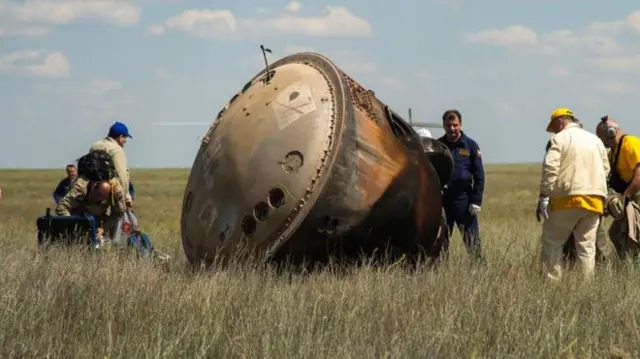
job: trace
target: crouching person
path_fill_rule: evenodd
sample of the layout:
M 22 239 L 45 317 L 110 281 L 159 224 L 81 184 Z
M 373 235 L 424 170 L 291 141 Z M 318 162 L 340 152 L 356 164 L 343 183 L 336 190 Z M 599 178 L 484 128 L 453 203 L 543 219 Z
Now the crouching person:
M 611 149 L 611 175 L 609 179 L 611 188 L 620 195 L 611 199 L 608 204 L 609 211 L 614 220 L 609 230 L 609 236 L 621 260 L 625 261 L 630 256 L 637 257 L 640 252 L 640 138 L 622 132 L 618 124 L 608 116 L 603 116 L 596 128 L 596 133 L 607 148 Z
M 103 181 L 91 181 L 80 175 L 74 182 L 66 195 L 60 201 L 54 210 L 57 215 L 67 216 L 79 214 L 90 214 L 97 219 L 98 233 L 98 241 L 103 242 L 107 238 L 112 238 L 117 228 L 117 224 L 127 209 L 124 193 L 120 184 L 117 180 Z

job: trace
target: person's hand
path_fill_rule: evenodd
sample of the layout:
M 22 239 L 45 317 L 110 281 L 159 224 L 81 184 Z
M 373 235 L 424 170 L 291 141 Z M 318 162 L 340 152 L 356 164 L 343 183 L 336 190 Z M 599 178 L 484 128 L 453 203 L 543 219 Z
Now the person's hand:
M 104 229 L 102 227 L 98 227 L 97 230 L 97 237 L 101 238 L 104 234 Z
M 548 211 L 549 199 L 548 197 L 544 197 L 540 196 L 538 200 L 536 211 L 536 217 L 539 223 L 541 221 L 541 217 L 545 219 L 548 219 Z
M 133 208 L 133 201 L 127 201 L 126 204 L 127 208 L 129 209 Z
M 468 209 L 470 214 L 474 216 L 478 214 L 481 210 L 481 206 L 474 204 L 470 204 Z

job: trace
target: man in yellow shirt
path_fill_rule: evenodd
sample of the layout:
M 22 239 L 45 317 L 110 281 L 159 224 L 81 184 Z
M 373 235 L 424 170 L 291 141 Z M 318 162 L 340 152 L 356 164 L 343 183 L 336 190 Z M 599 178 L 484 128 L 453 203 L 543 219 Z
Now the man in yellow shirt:
M 625 207 L 630 201 L 640 206 L 640 138 L 623 133 L 617 123 L 608 116 L 603 116 L 596 128 L 596 133 L 606 147 L 610 149 L 611 172 L 609 180 L 610 187 L 616 192 L 623 196 Z M 626 214 L 614 220 L 609 230 L 609 235 L 620 257 L 623 261 L 629 252 L 636 254 L 640 251 L 640 244 L 630 238 L 629 233 L 634 229 L 630 226 L 638 227 L 640 223 L 630 223 Z
M 592 275 L 595 267 L 596 240 L 598 227 L 604 212 L 604 204 L 607 194 L 607 184 L 606 179 L 610 169 L 605 147 L 598 137 L 581 128 L 575 121 L 575 117 L 572 111 L 566 108 L 560 108 L 553 111 L 546 131 L 551 133 L 550 146 L 544 158 L 540 184 L 540 191 L 536 213 L 538 220 L 545 218 L 542 236 L 541 261 L 543 273 L 550 279 L 562 279 L 562 267 L 563 247 L 570 234 L 574 234 L 577 256 L 577 264 L 587 278 Z

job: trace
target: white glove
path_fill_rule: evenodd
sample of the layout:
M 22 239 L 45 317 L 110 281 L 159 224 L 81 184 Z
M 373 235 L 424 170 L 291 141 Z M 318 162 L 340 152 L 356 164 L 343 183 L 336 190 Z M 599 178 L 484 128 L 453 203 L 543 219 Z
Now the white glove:
M 539 197 L 536 212 L 536 217 L 538 221 L 541 221 L 541 215 L 544 219 L 548 219 L 548 213 L 549 197 Z
M 480 206 L 474 204 L 470 204 L 468 209 L 470 214 L 474 216 L 476 215 L 480 212 L 481 208 Z

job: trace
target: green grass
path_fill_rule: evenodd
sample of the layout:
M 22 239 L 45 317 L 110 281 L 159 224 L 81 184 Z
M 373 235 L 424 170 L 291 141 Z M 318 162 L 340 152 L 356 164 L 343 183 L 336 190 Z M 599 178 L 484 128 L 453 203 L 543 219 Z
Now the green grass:
M 544 282 L 532 267 L 541 228 L 534 215 L 539 169 L 536 165 L 496 165 L 487 167 L 487 187 L 480 222 L 483 245 L 489 264 L 485 269 L 471 269 L 458 233 L 454 234 L 451 260 L 436 270 L 411 270 L 399 266 L 354 268 L 339 274 L 329 269 L 309 274 L 277 275 L 274 271 L 249 264 L 238 264 L 209 273 L 194 274 L 187 270 L 180 239 L 179 220 L 183 190 L 188 170 L 132 170 L 137 192 L 136 210 L 142 229 L 150 233 L 156 247 L 174 258 L 167 268 L 113 253 L 98 256 L 78 251 L 56 249 L 44 255 L 36 252 L 35 220 L 52 202 L 51 192 L 64 171 L 0 171 L 0 186 L 4 192 L 0 205 L 0 358 L 72 357 L 77 358 L 232 358 L 236 357 L 307 358 L 383 357 L 568 358 L 636 357 L 640 356 L 640 273 L 631 269 L 618 272 L 601 267 L 593 281 L 585 284 L 573 273 L 557 286 Z

